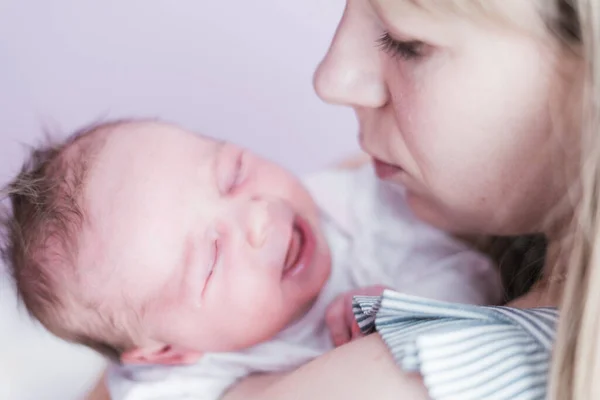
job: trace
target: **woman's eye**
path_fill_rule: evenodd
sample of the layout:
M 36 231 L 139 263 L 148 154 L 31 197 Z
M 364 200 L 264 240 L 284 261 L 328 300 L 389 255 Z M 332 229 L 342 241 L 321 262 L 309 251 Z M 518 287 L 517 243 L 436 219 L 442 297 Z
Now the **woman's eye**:
M 389 33 L 386 32 L 379 38 L 377 42 L 380 48 L 385 52 L 395 57 L 399 57 L 405 60 L 414 60 L 423 56 L 423 48 L 425 44 L 419 41 L 399 41 L 391 37 Z

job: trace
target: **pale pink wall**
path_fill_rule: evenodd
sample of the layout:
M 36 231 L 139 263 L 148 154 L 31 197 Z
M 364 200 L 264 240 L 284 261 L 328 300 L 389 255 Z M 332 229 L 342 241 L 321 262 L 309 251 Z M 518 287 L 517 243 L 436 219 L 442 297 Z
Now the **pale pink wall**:
M 66 133 L 82 125 L 102 117 L 160 117 L 180 123 L 194 130 L 241 143 L 301 173 L 309 172 L 355 151 L 356 126 L 350 110 L 325 105 L 316 98 L 311 85 L 312 72 L 327 47 L 344 5 L 344 0 L 259 0 L 0 0 L 0 181 L 5 182 L 15 171 L 22 159 L 22 143 L 33 143 L 40 135 L 41 124 Z M 69 349 L 67 367 L 55 368 L 53 358 L 65 348 L 38 330 L 33 329 L 14 312 L 14 298 L 4 277 L 0 280 L 0 397 L 13 400 L 73 398 L 78 389 L 68 377 L 76 372 L 87 378 L 97 366 L 87 353 Z

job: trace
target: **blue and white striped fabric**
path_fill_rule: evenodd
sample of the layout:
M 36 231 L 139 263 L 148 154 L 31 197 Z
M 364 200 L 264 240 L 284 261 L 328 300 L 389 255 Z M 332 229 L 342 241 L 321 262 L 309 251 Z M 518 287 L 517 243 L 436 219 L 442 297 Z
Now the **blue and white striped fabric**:
M 487 307 L 440 302 L 401 294 L 388 290 L 380 297 L 354 297 L 354 312 L 363 333 L 370 333 L 376 330 L 390 349 L 397 364 L 407 371 L 421 373 L 432 400 L 530 400 L 545 399 L 552 347 L 558 318 L 558 310 L 553 308 L 519 309 L 504 307 Z

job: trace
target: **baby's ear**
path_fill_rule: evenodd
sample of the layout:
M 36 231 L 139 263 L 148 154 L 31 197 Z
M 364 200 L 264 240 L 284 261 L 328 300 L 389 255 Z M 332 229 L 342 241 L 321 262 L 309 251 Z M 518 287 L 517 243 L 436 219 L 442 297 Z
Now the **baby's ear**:
M 157 345 L 155 346 L 150 346 L 137 348 L 124 352 L 121 356 L 121 360 L 123 364 L 136 365 L 186 365 L 196 363 L 203 354 L 200 352 L 184 349 L 169 345 Z

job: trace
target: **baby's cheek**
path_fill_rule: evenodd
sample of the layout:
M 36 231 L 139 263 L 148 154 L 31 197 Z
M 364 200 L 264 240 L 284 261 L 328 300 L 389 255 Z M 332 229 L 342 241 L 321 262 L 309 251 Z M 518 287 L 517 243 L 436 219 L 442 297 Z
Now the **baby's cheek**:
M 293 311 L 293 304 L 284 301 L 281 287 L 272 282 L 266 283 L 260 283 L 248 288 L 245 295 L 239 297 L 240 305 L 239 309 L 252 318 L 271 321 L 275 325 L 287 324 L 286 320 Z
M 281 295 L 274 290 L 269 288 L 265 285 L 248 285 L 229 295 L 235 297 L 234 304 L 227 309 L 223 309 L 223 318 L 227 318 L 229 321 L 227 325 L 236 332 L 243 333 L 242 337 L 237 338 L 240 342 L 245 341 L 247 345 L 252 345 L 256 343 L 268 340 L 282 330 L 288 323 L 288 314 L 281 299 Z
M 228 293 L 223 295 L 227 298 L 229 304 L 237 309 L 246 313 L 252 313 L 258 308 L 268 306 L 271 300 L 275 298 L 273 284 L 267 280 L 265 276 L 256 272 L 249 271 L 249 273 L 232 277 L 233 282 L 228 289 Z

